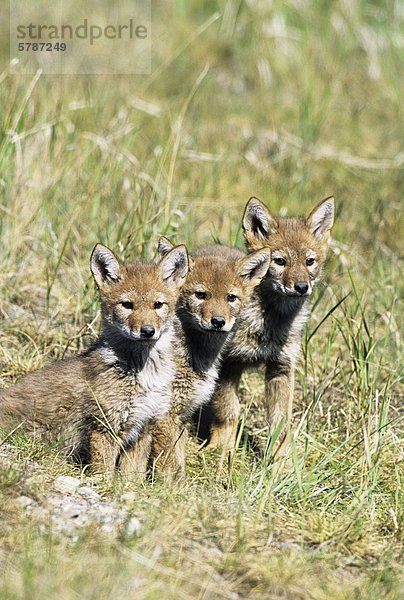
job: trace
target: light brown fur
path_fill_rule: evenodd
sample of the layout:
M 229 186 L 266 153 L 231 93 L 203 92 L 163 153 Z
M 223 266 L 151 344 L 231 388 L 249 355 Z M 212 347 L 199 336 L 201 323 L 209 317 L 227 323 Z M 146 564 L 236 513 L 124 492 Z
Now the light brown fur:
M 267 247 L 271 252 L 271 264 L 265 277 L 255 291 L 246 308 L 240 314 L 238 327 L 224 356 L 220 376 L 220 381 L 212 401 L 214 417 L 211 425 L 210 446 L 230 450 L 234 447 L 240 408 L 237 391 L 241 375 L 245 368 L 262 364 L 266 365 L 265 378 L 265 393 L 268 421 L 271 432 L 286 424 L 286 437 L 291 422 L 295 367 L 299 355 L 301 334 L 309 314 L 309 302 L 312 289 L 320 280 L 326 256 L 330 230 L 333 224 L 334 206 L 333 198 L 328 198 L 315 207 L 307 218 L 282 218 L 272 216 L 264 205 L 255 198 L 251 198 L 246 207 L 243 220 L 243 229 L 249 253 Z
M 173 319 L 179 289 L 188 270 L 186 247 L 175 248 L 156 265 L 140 263 L 124 264 L 106 247 L 97 244 L 91 258 L 91 268 L 99 290 L 103 321 L 103 332 L 98 342 L 83 354 L 57 362 L 29 375 L 0 394 L 0 425 L 4 430 L 22 424 L 24 430 L 49 440 L 59 442 L 67 456 L 89 462 L 94 470 L 111 474 L 119 461 L 123 470 L 129 470 L 131 448 L 151 419 L 161 417 L 169 408 L 171 401 L 171 384 L 174 373 L 173 348 L 174 338 Z
M 237 316 L 268 268 L 270 255 L 265 249 L 246 257 L 239 251 L 233 250 L 224 255 L 220 246 L 209 246 L 199 250 L 190 261 L 191 269 L 182 288 L 177 307 L 175 365 L 176 374 L 173 383 L 173 404 L 167 415 L 149 427 L 152 438 L 151 456 L 155 467 L 170 477 L 183 477 L 185 473 L 185 451 L 188 434 L 188 426 L 194 412 L 201 406 L 209 401 L 214 390 L 218 374 L 221 355 L 231 335 Z M 162 254 L 170 248 L 170 242 L 164 238 L 159 245 Z M 215 324 L 217 319 L 221 319 L 219 329 Z

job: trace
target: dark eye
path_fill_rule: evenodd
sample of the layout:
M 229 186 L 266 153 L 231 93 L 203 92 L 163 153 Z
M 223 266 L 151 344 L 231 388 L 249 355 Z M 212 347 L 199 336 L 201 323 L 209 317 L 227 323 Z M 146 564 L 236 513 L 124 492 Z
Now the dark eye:
M 125 301 L 121 302 L 122 307 L 126 309 L 131 310 L 133 309 L 133 303 L 128 301 Z
M 228 294 L 227 298 L 228 302 L 234 302 L 237 298 L 237 296 L 233 294 Z
M 306 265 L 309 266 L 313 265 L 315 261 L 315 259 L 313 258 L 307 258 L 306 261 Z
M 164 303 L 160 301 L 156 301 L 155 303 L 154 301 L 154 309 L 158 309 L 162 308 L 162 307 Z
M 206 292 L 200 291 L 196 291 L 195 294 L 196 298 L 197 298 L 201 300 L 207 299 L 206 298 L 207 295 Z
M 286 265 L 286 261 L 285 259 L 280 257 L 277 257 L 273 259 L 275 263 L 276 264 L 280 266 L 284 266 Z

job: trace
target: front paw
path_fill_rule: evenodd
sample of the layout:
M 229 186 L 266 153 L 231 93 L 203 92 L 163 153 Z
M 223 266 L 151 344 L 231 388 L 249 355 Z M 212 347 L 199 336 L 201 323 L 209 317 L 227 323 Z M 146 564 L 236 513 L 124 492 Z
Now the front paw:
M 211 433 L 210 439 L 209 443 L 207 447 L 208 450 L 219 450 L 225 453 L 232 452 L 234 451 L 236 442 L 237 426 L 237 421 L 232 422 L 228 422 L 224 424 L 216 425 L 212 428 Z

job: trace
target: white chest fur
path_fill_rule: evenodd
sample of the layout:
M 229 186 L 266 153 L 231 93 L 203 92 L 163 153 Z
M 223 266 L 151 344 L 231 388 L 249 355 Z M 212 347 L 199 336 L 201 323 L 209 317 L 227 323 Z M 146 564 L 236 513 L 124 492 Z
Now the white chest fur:
M 214 365 L 207 371 L 194 383 L 192 397 L 189 406 L 189 410 L 186 415 L 186 418 L 190 418 L 195 411 L 209 402 L 214 392 L 218 376 L 218 360 L 217 363 Z
M 137 375 L 137 381 L 142 391 L 136 393 L 131 399 L 131 404 L 133 411 L 133 424 L 127 436 L 130 443 L 136 438 L 147 423 L 152 419 L 161 418 L 167 413 L 170 408 L 172 400 L 172 384 L 175 374 L 175 366 L 173 356 L 173 332 L 171 331 L 163 334 L 151 351 L 143 369 Z
M 170 329 L 161 335 L 153 347 L 147 350 L 142 361 L 142 367 L 138 369 L 132 369 L 120 368 L 117 354 L 110 347 L 102 348 L 101 354 L 105 362 L 111 365 L 117 365 L 122 372 L 122 391 L 116 390 L 117 395 L 123 394 L 120 404 L 115 411 L 120 414 L 119 422 L 124 433 L 124 441 L 127 445 L 134 443 L 145 426 L 151 419 L 160 418 L 166 414 L 170 408 L 172 400 L 172 384 L 175 374 L 175 367 L 173 353 L 174 332 Z

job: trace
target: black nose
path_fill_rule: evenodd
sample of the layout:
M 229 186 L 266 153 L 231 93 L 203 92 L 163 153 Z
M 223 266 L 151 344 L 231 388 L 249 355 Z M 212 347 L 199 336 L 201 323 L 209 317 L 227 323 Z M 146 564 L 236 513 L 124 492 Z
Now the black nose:
M 222 329 L 226 322 L 224 318 L 222 317 L 212 317 L 211 319 L 211 323 L 215 329 Z
M 295 290 L 300 294 L 302 295 L 306 293 L 308 290 L 309 285 L 305 282 L 297 282 L 294 286 Z
M 141 336 L 141 337 L 146 338 L 151 338 L 155 333 L 155 329 L 154 327 L 149 325 L 144 325 L 146 326 L 142 326 L 140 330 Z

